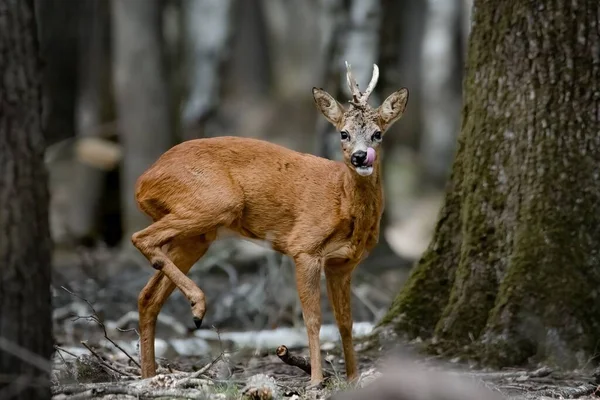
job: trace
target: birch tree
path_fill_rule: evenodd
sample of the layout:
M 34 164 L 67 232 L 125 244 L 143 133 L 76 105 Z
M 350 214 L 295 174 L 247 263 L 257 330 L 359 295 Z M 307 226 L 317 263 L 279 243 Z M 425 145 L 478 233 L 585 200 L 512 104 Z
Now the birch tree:
M 422 99 L 423 103 L 421 108 L 423 129 L 420 141 L 420 157 L 422 161 L 423 181 L 439 187 L 443 185 L 454 154 L 456 137 L 459 129 L 459 123 L 461 100 L 462 59 L 461 54 L 461 4 L 462 0 L 427 0 L 427 16 L 422 46 Z
M 222 73 L 220 69 L 230 54 L 231 41 L 233 30 L 233 12 L 234 0 L 184 0 L 183 8 L 186 50 L 186 75 L 188 76 L 187 95 L 184 101 L 182 120 L 184 139 L 201 136 L 208 118 L 215 113 L 220 102 Z

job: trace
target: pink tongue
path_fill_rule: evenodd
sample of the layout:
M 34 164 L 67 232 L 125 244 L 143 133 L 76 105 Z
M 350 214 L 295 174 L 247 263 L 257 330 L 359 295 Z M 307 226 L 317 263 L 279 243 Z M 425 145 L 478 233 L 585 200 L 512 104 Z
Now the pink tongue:
M 367 166 L 372 166 L 372 165 L 375 160 L 375 151 L 373 148 L 369 147 L 368 149 L 367 147 L 367 156 L 364 165 Z

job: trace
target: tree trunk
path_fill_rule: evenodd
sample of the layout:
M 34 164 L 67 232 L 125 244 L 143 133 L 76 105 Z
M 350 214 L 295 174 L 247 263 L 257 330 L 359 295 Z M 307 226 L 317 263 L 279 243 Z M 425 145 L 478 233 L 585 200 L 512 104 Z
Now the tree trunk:
M 263 8 L 264 4 L 259 0 L 244 0 L 233 3 L 233 23 L 235 27 L 232 38 L 231 57 L 228 68 L 228 79 L 226 90 L 233 96 L 242 96 L 256 100 L 268 95 L 271 87 L 272 78 L 270 50 L 267 37 L 266 20 Z
M 112 38 L 114 70 L 114 83 L 120 136 L 124 149 L 121 186 L 123 215 L 123 232 L 125 242 L 129 241 L 131 234 L 147 226 L 149 220 L 139 211 L 134 198 L 134 187 L 139 176 L 165 151 L 172 145 L 168 100 L 169 96 L 166 83 L 166 74 L 162 56 L 161 9 L 159 0 L 114 0 L 112 4 Z
M 77 135 L 81 139 L 95 136 L 99 126 L 109 121 L 110 112 L 108 99 L 111 98 L 110 86 L 110 53 L 108 29 L 109 9 L 109 3 L 104 0 L 89 0 L 81 4 L 79 46 L 81 56 L 79 60 L 79 92 L 76 108 L 76 121 Z M 71 184 L 72 199 L 78 199 L 70 204 L 68 219 L 69 234 L 76 241 L 94 241 L 98 239 L 98 215 L 103 192 L 103 186 L 106 173 L 103 169 L 98 168 L 76 159 Z
M 41 65 L 38 56 L 38 41 L 33 0 L 0 0 L 0 77 L 0 151 L 0 375 L 13 377 L 12 382 L 4 379 L 0 383 L 0 399 L 47 399 L 51 398 L 49 388 L 50 358 L 53 345 L 51 325 L 51 301 L 50 290 L 51 268 L 51 249 L 49 232 L 47 175 L 44 163 L 45 146 L 42 128 L 41 101 Z M 36 380 L 45 382 L 40 385 Z
M 497 2 L 490 0 L 475 0 L 464 90 L 465 96 L 458 148 L 443 208 L 440 213 L 434 238 L 382 321 L 413 337 L 428 338 L 449 353 L 472 355 L 488 364 L 499 366 L 520 364 L 529 361 L 547 361 L 568 367 L 584 363 L 595 352 L 600 335 L 600 270 L 598 266 L 598 249 L 600 245 L 600 191 L 598 166 L 600 162 L 600 34 L 600 2 L 588 0 L 575 3 L 562 1 L 542 6 L 533 2 Z
M 60 8 L 55 1 L 35 0 L 36 16 L 40 39 L 40 55 L 43 61 L 42 79 L 44 102 L 43 107 L 44 133 L 47 146 L 71 138 L 75 135 L 75 111 L 78 87 L 78 62 L 80 57 L 78 50 L 78 23 L 80 16 L 80 8 L 84 2 L 80 0 L 61 0 Z
M 184 102 L 182 121 L 184 126 L 183 135 L 184 139 L 190 139 L 196 137 L 201 137 L 205 122 L 215 111 L 220 102 L 221 90 L 221 68 L 229 53 L 233 28 L 232 19 L 233 0 L 185 0 L 183 4 L 186 50 L 186 69 L 189 80 L 187 97 Z

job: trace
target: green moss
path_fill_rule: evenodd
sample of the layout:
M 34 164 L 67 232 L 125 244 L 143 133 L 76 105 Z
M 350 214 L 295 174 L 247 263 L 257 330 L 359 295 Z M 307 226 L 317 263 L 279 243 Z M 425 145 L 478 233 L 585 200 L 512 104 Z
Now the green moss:
M 211 391 L 216 394 L 220 394 L 224 396 L 228 400 L 241 399 L 242 395 L 241 391 L 238 385 L 234 383 L 218 383 L 213 387 Z
M 439 246 L 438 241 L 449 243 L 444 240 L 451 227 L 453 221 L 447 221 L 450 207 L 445 206 L 441 213 L 440 222 L 438 222 L 438 240 L 434 240 L 413 269 L 405 285 L 393 302 L 388 312 L 378 325 L 394 324 L 397 330 L 406 333 L 411 337 L 422 336 L 430 336 L 447 300 L 451 284 L 451 276 L 444 271 L 445 259 L 451 250 Z

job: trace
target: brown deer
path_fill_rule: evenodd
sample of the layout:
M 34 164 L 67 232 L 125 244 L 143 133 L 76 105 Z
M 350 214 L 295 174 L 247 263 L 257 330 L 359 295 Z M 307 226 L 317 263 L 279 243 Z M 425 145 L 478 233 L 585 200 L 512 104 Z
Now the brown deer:
M 324 271 L 327 283 L 327 291 L 340 333 L 348 380 L 357 378 L 357 367 L 352 340 L 351 289 L 351 273 L 378 242 L 380 220 L 383 209 L 383 195 L 380 164 L 378 154 L 384 133 L 403 114 L 408 98 L 408 90 L 403 88 L 393 93 L 377 108 L 373 109 L 367 102 L 378 80 L 378 66 L 374 65 L 372 78 L 366 90 L 361 94 L 346 62 L 348 84 L 353 95 L 347 110 L 323 89 L 313 88 L 313 96 L 317 107 L 325 117 L 340 133 L 344 162 L 339 162 L 298 152 L 261 140 L 237 137 L 221 137 L 192 140 L 178 144 L 163 154 L 138 180 L 135 194 L 138 206 L 155 221 L 148 227 L 132 235 L 132 242 L 157 271 L 140 293 L 138 301 L 141 342 L 142 378 L 155 375 L 154 339 L 157 316 L 162 306 L 176 286 L 190 302 L 195 324 L 199 328 L 206 311 L 204 292 L 185 274 L 202 257 L 223 228 L 247 238 L 269 240 L 274 249 L 295 260 L 297 287 L 308 337 L 311 368 L 311 385 L 318 385 L 323 379 L 319 339 L 321 323 L 320 296 L 320 274 Z

